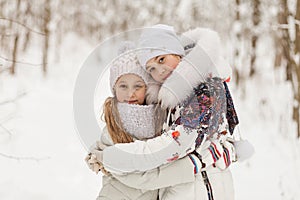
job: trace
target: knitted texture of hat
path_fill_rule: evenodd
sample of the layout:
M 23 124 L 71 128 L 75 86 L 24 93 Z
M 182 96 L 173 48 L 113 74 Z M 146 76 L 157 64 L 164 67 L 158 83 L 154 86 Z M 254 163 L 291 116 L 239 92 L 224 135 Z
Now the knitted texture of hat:
M 149 28 L 145 28 L 142 33 L 139 40 L 139 43 L 138 48 L 139 46 L 138 58 L 142 66 L 145 67 L 147 62 L 148 61 L 153 58 L 160 55 L 173 54 L 184 56 L 185 52 L 183 46 L 182 46 L 179 38 L 176 34 L 173 27 L 171 26 L 166 25 L 162 24 L 158 24 Z
M 123 103 L 118 103 L 117 105 L 122 124 L 126 132 L 130 134 L 132 136 L 137 139 L 144 139 L 151 138 L 155 136 L 154 110 L 154 106 L 153 104 L 149 105 L 142 105 Z
M 137 56 L 134 50 L 130 50 L 123 46 L 121 46 L 119 50 L 122 48 L 125 49 L 125 52 L 121 53 L 116 59 L 112 61 L 110 68 L 110 87 L 112 92 L 114 93 L 114 86 L 117 81 L 122 75 L 129 74 L 135 74 L 142 78 L 146 85 L 147 85 L 149 79 L 149 75 L 147 74 L 145 70 L 143 70 L 137 58 Z

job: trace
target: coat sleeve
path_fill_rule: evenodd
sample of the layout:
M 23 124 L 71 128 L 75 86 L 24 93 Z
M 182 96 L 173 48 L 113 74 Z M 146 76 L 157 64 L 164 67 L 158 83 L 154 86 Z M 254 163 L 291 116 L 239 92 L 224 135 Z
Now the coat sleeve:
M 100 145 L 101 149 L 101 150 L 107 147 L 108 146 L 114 145 L 114 144 L 109 134 L 106 125 L 102 130 L 101 134 L 100 139 L 94 142 L 89 148 L 89 152 L 93 151 L 94 150 L 100 150 L 99 147 Z
M 100 139 L 102 143 L 108 146 L 114 145 L 114 142 L 113 142 L 111 137 L 108 131 L 106 126 L 105 126 L 102 131 L 101 138 L 102 139 Z
M 160 136 L 144 141 L 136 140 L 135 142 L 131 143 L 116 144 L 112 146 L 105 148 L 103 152 L 103 162 L 105 169 L 113 173 L 120 174 L 124 173 L 137 172 L 142 172 L 150 170 L 160 166 L 171 162 L 185 156 L 190 152 L 194 150 L 195 144 L 195 139 L 197 138 L 198 134 L 196 129 L 191 129 L 178 124 L 174 130 L 170 130 L 166 132 Z
M 158 168 L 144 172 L 136 173 L 132 173 L 124 175 L 113 174 L 114 177 L 127 186 L 139 189 L 148 190 L 153 190 L 167 187 L 179 184 L 187 183 L 195 181 L 194 166 L 188 156 L 183 158 L 169 164 L 164 165 Z

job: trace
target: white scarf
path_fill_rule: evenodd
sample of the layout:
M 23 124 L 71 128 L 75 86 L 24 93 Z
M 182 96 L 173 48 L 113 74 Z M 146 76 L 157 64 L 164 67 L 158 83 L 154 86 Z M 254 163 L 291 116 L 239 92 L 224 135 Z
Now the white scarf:
M 155 136 L 154 109 L 154 105 L 142 105 L 123 103 L 118 103 L 117 105 L 122 124 L 125 131 L 135 138 L 141 140 L 151 138 Z

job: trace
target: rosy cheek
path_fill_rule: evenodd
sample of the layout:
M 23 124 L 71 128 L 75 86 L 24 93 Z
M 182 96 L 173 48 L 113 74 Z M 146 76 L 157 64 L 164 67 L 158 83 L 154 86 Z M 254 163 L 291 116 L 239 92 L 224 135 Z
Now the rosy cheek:
M 174 69 L 178 66 L 179 62 L 180 61 L 174 61 L 172 67 Z
M 173 70 L 177 67 L 177 63 L 174 63 L 172 67 Z

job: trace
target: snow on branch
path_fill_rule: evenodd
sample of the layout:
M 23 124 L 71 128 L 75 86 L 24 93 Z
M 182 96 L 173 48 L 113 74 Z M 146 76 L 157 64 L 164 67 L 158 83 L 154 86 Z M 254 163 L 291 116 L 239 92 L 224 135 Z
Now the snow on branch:
M 290 27 L 290 25 L 288 24 L 275 24 L 277 25 L 272 25 L 273 29 L 289 29 Z
M 292 24 L 278 24 L 271 26 L 275 29 L 290 29 L 291 28 L 290 25 Z M 295 25 L 296 25 L 300 26 L 300 20 L 294 19 L 293 20 Z
M 0 126 L 5 132 L 6 133 L 11 137 L 13 135 L 12 132 L 2 125 L 0 123 Z
M 10 62 L 14 63 L 12 62 L 26 65 L 37 66 L 44 66 L 42 65 L 46 64 L 48 63 L 43 63 L 37 64 L 25 62 L 19 61 L 15 61 L 4 57 L 0 55 L 0 58 L 8 62 Z
M 20 98 L 21 98 L 27 94 L 26 92 L 21 92 L 23 93 L 18 94 L 14 99 L 6 100 L 2 102 L 0 102 L 0 106 L 5 104 L 14 102 Z
M 39 157 L 41 158 L 33 157 L 28 157 L 14 156 L 5 154 L 0 152 L 0 156 L 10 159 L 19 160 L 17 161 L 24 160 L 30 160 L 38 162 L 39 161 L 50 159 L 50 157 L 49 156 Z

